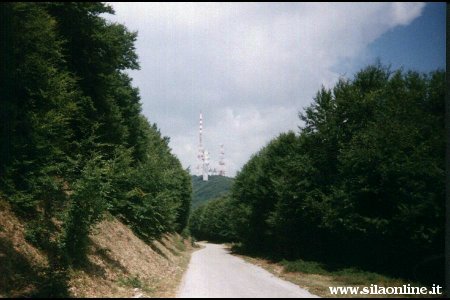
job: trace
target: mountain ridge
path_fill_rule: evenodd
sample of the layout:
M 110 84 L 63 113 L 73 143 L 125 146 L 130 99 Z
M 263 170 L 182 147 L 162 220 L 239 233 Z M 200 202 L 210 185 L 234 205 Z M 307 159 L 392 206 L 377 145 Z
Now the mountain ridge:
M 234 181 L 234 178 L 224 176 L 220 176 L 216 175 L 210 176 L 208 181 L 203 181 L 201 176 L 191 175 L 192 183 L 192 189 L 193 195 L 192 199 L 191 208 L 194 209 L 205 203 L 206 203 L 212 200 L 223 196 L 230 192 L 232 185 Z

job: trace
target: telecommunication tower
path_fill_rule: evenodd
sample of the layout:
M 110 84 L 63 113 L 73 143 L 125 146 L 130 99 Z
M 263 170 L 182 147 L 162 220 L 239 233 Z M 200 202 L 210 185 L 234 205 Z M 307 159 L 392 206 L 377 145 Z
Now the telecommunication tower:
M 199 121 L 199 138 L 198 153 L 197 157 L 198 161 L 197 170 L 197 175 L 202 177 L 203 181 L 208 181 L 208 176 L 210 175 L 214 176 L 218 174 L 220 176 L 225 176 L 225 171 L 224 150 L 224 146 L 222 143 L 220 150 L 219 171 L 215 168 L 210 168 L 210 161 L 209 152 L 204 148 L 203 143 L 203 117 L 202 112 L 200 112 Z
M 203 175 L 203 181 L 208 181 L 209 169 L 209 155 L 208 151 L 204 151 L 203 162 L 203 172 L 202 177 Z
M 203 180 L 204 181 L 208 181 L 209 165 L 209 158 L 208 151 L 205 150 L 203 146 L 202 133 L 203 135 L 203 119 L 202 112 L 200 112 L 199 123 L 199 141 L 198 154 L 197 159 L 198 157 L 197 174 L 198 176 L 202 176 Z
M 222 143 L 220 151 L 219 169 L 219 176 L 225 176 L 225 167 L 224 154 L 225 156 L 224 150 L 224 146 Z
M 203 163 L 204 159 L 204 151 L 202 141 L 203 121 L 202 112 L 200 112 L 199 123 L 199 140 L 198 153 L 197 157 L 198 159 L 197 171 L 197 175 L 199 176 L 203 175 L 203 171 L 204 167 Z

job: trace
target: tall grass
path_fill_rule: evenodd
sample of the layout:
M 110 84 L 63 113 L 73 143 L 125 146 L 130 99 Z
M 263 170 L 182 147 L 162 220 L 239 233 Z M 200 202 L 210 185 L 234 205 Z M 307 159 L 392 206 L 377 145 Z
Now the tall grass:
M 314 274 L 332 276 L 338 281 L 351 285 L 368 285 L 372 284 L 385 285 L 400 285 L 406 283 L 402 280 L 371 272 L 360 270 L 356 268 L 344 268 L 337 270 L 329 270 L 322 264 L 317 262 L 298 259 L 294 261 L 283 260 L 279 263 L 284 267 L 284 272 L 298 272 L 308 274 Z

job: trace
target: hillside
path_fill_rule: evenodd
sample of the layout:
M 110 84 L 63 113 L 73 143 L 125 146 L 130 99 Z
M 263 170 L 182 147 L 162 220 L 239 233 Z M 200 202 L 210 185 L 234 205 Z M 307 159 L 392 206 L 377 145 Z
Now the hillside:
M 5 203 L 0 205 L 0 295 L 62 297 L 75 295 L 98 296 L 132 296 L 127 288 L 123 292 L 120 286 L 137 288 L 149 286 L 157 293 L 165 288 L 153 279 L 172 270 L 177 264 L 178 258 L 165 265 L 157 267 L 151 261 L 131 263 L 136 258 L 144 259 L 167 252 L 151 242 L 172 233 L 181 233 L 188 223 L 192 191 L 190 175 L 169 147 L 169 137 L 163 136 L 156 123 L 150 122 L 142 110 L 142 99 L 128 72 L 140 68 L 136 50 L 137 32 L 128 30 L 125 25 L 108 21 L 115 10 L 107 3 L 93 2 L 9 3 L 1 6 L 0 17 L 9 26 L 0 26 L 0 36 L 9 41 L 2 46 L 1 81 L 0 96 L 2 100 L 0 140 L 0 197 Z M 77 289 L 77 275 L 83 278 L 85 288 Z M 161 241 L 169 246 L 178 243 L 179 237 L 174 236 L 172 242 Z M 87 273 L 74 274 L 74 270 Z
M 82 267 L 69 271 L 66 283 L 67 295 L 71 297 L 174 297 L 176 289 L 189 260 L 191 247 L 189 242 L 184 240 L 178 235 L 165 235 L 161 240 L 148 244 L 139 239 L 129 228 L 115 218 L 110 216 L 96 226 L 94 232 L 89 236 L 90 242 L 88 253 L 88 262 Z M 45 294 L 44 289 L 51 287 L 50 279 L 44 276 L 46 269 L 49 268 L 46 254 L 26 241 L 26 231 L 22 221 L 11 210 L 7 203 L 0 199 L 0 298 L 7 297 L 31 297 Z
M 203 181 L 201 176 L 197 176 L 193 175 L 192 178 L 193 195 L 192 200 L 192 208 L 194 209 L 202 204 L 219 197 L 224 195 L 230 191 L 234 180 L 233 178 L 221 176 L 209 176 L 209 181 Z

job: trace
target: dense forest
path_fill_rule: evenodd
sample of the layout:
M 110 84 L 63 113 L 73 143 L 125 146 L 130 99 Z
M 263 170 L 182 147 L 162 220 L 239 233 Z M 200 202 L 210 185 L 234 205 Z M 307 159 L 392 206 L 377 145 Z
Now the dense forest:
M 8 201 L 26 225 L 27 239 L 46 253 L 51 264 L 47 272 L 48 281 L 42 286 L 42 296 L 61 295 L 67 268 L 83 264 L 89 241 L 88 236 L 92 229 L 108 212 L 124 221 L 144 240 L 151 241 L 166 232 L 182 231 L 187 223 L 191 202 L 191 178 L 168 147 L 169 139 L 162 136 L 156 125 L 151 123 L 142 115 L 139 92 L 133 85 L 125 70 L 140 68 L 134 46 L 137 34 L 129 31 L 123 25 L 106 21 L 101 15 L 114 13 L 110 6 L 100 3 L 8 3 L 1 5 L 0 50 L 1 67 L 0 104 L 0 197 Z
M 194 212 L 190 221 L 191 232 L 199 238 L 239 242 L 246 251 L 288 259 L 306 259 L 334 266 L 350 266 L 429 283 L 444 283 L 444 155 L 445 151 L 444 120 L 445 74 L 442 70 L 424 74 L 404 70 L 393 71 L 379 63 L 367 67 L 357 73 L 353 79 L 340 79 L 332 89 L 321 88 L 312 104 L 299 114 L 302 123 L 298 134 L 291 132 L 281 134 L 252 157 L 235 178 L 231 198 L 209 203 Z
M 237 240 L 235 224 L 236 224 L 235 219 L 237 212 L 231 213 L 236 210 L 232 204 L 229 196 L 223 196 L 215 199 L 211 199 L 194 210 L 191 216 L 189 224 L 189 229 L 192 236 L 199 240 L 206 240 L 214 242 L 232 242 Z

